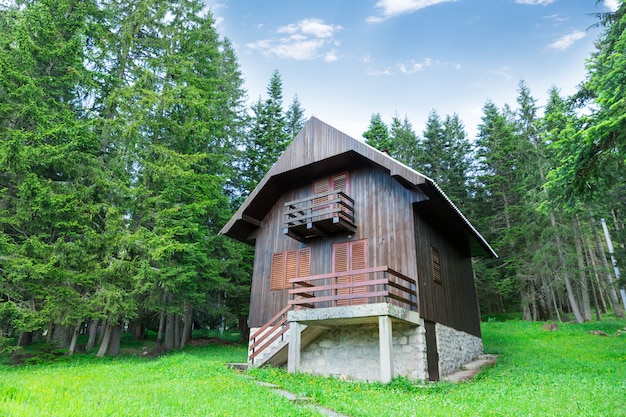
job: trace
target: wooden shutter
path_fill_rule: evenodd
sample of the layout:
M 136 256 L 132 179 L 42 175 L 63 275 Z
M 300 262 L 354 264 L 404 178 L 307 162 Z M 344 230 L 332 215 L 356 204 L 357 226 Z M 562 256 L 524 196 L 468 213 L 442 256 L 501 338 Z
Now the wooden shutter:
M 324 193 L 330 191 L 330 178 L 324 178 L 319 180 L 318 180 L 313 183 L 313 196 Z M 325 197 L 314 198 L 313 205 L 314 203 L 315 210 L 323 210 L 329 207 L 327 206 L 316 206 L 328 200 L 328 196 L 323 196 Z
M 368 268 L 367 251 L 367 240 L 360 240 L 358 241 L 352 242 L 351 249 L 351 262 L 352 270 L 358 270 Z M 368 280 L 368 274 L 358 274 L 352 276 L 352 282 L 363 282 Z M 352 299 L 353 304 L 364 304 L 368 302 L 366 298 Z M 361 287 L 359 288 L 354 288 L 353 293 L 363 293 L 368 291 L 368 287 Z
M 298 253 L 297 249 L 292 251 L 286 251 L 285 275 L 282 288 L 283 289 L 291 288 L 291 283 L 290 285 L 289 280 L 298 276 Z
M 330 180 L 330 184 L 331 190 L 340 190 L 346 194 L 350 194 L 348 189 L 349 185 L 349 181 L 348 172 L 343 173 L 332 176 Z M 333 208 L 339 208 L 343 212 L 347 211 L 347 208 L 343 205 L 335 205 L 334 203 Z M 339 197 L 344 201 L 345 201 L 345 198 Z M 334 215 L 337 217 L 337 214 Z M 341 215 L 341 213 L 338 214 Z
M 342 272 L 354 270 L 364 269 L 368 267 L 367 247 L 367 239 L 357 241 L 340 243 L 333 245 L 333 272 Z M 337 278 L 337 283 L 339 284 L 368 281 L 368 274 L 358 274 L 356 275 L 346 276 Z M 337 289 L 337 295 L 367 292 L 367 286 L 360 288 Z M 367 303 L 367 298 L 360 298 L 349 300 L 339 300 L 336 305 L 361 304 Z
M 437 283 L 442 284 L 442 275 L 440 259 L 440 255 L 438 249 L 431 247 L 432 262 L 433 270 L 433 280 Z
M 330 177 L 323 178 L 318 180 L 313 183 L 313 195 L 325 193 L 334 190 L 340 190 L 347 194 L 349 193 L 349 177 L 348 172 L 342 172 L 344 173 L 337 174 Z M 314 205 L 318 205 L 328 200 L 332 200 L 332 196 L 326 196 L 314 199 Z M 324 210 L 329 208 L 329 206 L 320 206 L 315 208 L 318 210 Z
M 303 277 L 311 275 L 311 253 L 310 248 L 304 248 L 299 250 L 299 256 L 298 277 Z
M 331 190 L 340 190 L 347 194 L 349 193 L 349 180 L 348 173 L 344 172 L 331 177 L 330 186 L 331 184 Z
M 271 272 L 270 275 L 270 290 L 279 290 L 283 289 L 284 283 L 285 269 L 284 265 L 285 261 L 285 253 L 283 252 L 272 254 Z
M 302 249 L 276 253 L 272 255 L 272 260 L 270 276 L 270 291 L 280 290 L 291 288 L 290 279 L 298 277 L 311 276 L 311 261 L 310 248 L 304 248 Z

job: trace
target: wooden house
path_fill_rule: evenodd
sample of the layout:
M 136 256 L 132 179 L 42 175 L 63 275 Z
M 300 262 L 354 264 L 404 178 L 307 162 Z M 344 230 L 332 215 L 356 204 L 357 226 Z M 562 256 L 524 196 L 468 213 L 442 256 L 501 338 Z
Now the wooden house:
M 495 252 L 432 180 L 362 142 L 353 138 L 312 117 L 222 230 L 223 234 L 255 246 L 255 253 L 250 305 L 249 366 L 260 366 L 267 363 L 277 366 L 287 365 L 289 370 L 363 380 L 389 381 L 400 375 L 416 380 L 436 380 L 482 354 L 479 313 L 471 261 L 472 256 L 496 256 Z

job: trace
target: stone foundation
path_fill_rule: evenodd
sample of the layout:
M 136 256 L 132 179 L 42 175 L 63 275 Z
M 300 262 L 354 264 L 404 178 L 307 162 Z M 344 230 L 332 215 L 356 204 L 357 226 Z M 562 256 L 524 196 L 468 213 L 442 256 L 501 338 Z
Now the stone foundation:
M 482 340 L 476 336 L 436 323 L 437 346 L 439 357 L 439 372 L 442 377 L 458 369 L 464 364 L 478 358 L 483 352 Z
M 300 371 L 317 375 L 330 376 L 349 379 L 373 381 L 381 381 L 379 329 L 377 324 L 364 324 L 333 327 L 324 332 L 321 336 L 301 351 Z M 394 323 L 392 331 L 393 347 L 392 353 L 394 369 L 394 376 L 404 376 L 413 380 L 423 380 L 428 378 L 427 371 L 425 333 L 424 327 L 406 324 Z

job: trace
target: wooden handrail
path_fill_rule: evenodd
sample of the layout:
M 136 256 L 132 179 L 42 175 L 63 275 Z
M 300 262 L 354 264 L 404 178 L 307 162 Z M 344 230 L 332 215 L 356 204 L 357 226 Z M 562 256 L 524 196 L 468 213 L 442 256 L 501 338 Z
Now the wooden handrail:
M 290 305 L 298 306 L 303 304 L 302 295 L 307 292 L 306 303 L 313 304 L 327 302 L 334 302 L 353 299 L 366 299 L 370 300 L 377 297 L 382 297 L 398 303 L 402 306 L 406 305 L 413 310 L 417 310 L 417 296 L 416 281 L 386 266 L 374 267 L 348 271 L 328 273 L 290 279 L 293 288 L 289 290 L 289 295 L 297 298 L 289 301 Z M 384 273 L 384 277 L 340 284 L 336 282 L 337 278 L 352 276 L 377 274 L 375 273 Z M 353 290 L 347 294 L 331 294 L 338 290 Z M 305 288 L 296 288 L 302 281 L 310 284 Z M 401 282 L 395 282 L 386 275 L 395 276 Z M 335 283 L 327 281 L 335 279 Z M 324 295 L 317 294 L 325 291 Z M 396 289 L 396 294 L 391 290 Z M 361 291 L 355 292 L 356 288 Z M 324 281 L 317 285 L 319 281 Z M 327 295 L 330 291 L 331 295 Z
M 251 339 L 255 339 L 256 338 L 266 330 L 276 321 L 277 321 L 290 310 L 290 306 L 285 306 L 284 308 L 259 329 L 253 333 L 250 337 Z
M 290 279 L 293 288 L 289 290 L 289 295 L 296 298 L 289 301 L 285 307 L 265 324 L 251 335 L 251 343 L 249 347 L 249 360 L 253 362 L 256 357 L 286 333 L 289 328 L 287 313 L 290 309 L 314 308 L 316 303 L 344 301 L 356 299 L 371 299 L 380 297 L 400 303 L 401 306 L 408 305 L 410 309 L 417 309 L 417 298 L 416 281 L 386 266 L 380 266 L 349 271 L 328 273 Z M 342 283 L 322 283 L 316 286 L 315 282 L 349 276 L 377 274 L 375 273 L 384 273 L 383 277 L 361 281 Z M 337 290 L 354 290 L 349 293 L 325 295 Z M 393 282 L 387 275 L 395 276 L 401 282 Z M 399 294 L 395 294 L 389 290 L 392 288 L 398 290 Z M 355 289 L 364 289 L 365 291 L 354 292 Z M 327 292 L 323 295 L 315 295 L 319 292 Z
M 341 272 L 334 272 L 316 275 L 310 276 L 293 278 L 288 281 L 293 284 L 293 283 L 308 282 L 323 279 L 356 275 L 391 271 L 387 266 L 380 266 L 378 267 L 373 267 L 356 270 L 353 270 Z
M 354 205 L 354 200 L 344 192 L 340 190 L 331 190 L 326 192 L 315 194 L 296 200 L 290 201 L 284 204 L 285 208 L 286 207 L 310 201 L 327 196 L 335 194 L 342 197 L 350 202 Z M 324 203 L 329 203 L 325 201 Z

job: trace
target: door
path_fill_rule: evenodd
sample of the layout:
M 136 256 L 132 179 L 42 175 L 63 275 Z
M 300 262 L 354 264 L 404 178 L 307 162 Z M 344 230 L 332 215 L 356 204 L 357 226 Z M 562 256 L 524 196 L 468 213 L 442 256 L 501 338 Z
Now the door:
M 345 242 L 333 245 L 333 261 L 332 268 L 333 272 L 342 272 L 365 269 L 368 268 L 367 245 L 367 239 L 349 242 Z M 368 281 L 368 273 L 360 273 L 362 274 L 349 275 L 336 278 L 336 284 L 347 284 Z M 335 294 L 339 295 L 365 293 L 368 292 L 368 287 L 362 286 L 363 287 L 337 289 Z M 336 304 L 338 306 L 346 305 L 367 304 L 368 298 L 353 298 L 355 299 L 338 300 Z
M 313 195 L 326 194 L 326 195 L 314 199 L 314 210 L 325 210 L 335 209 L 339 207 L 341 211 L 346 211 L 346 208 L 342 205 L 335 204 L 329 205 L 322 205 L 324 202 L 332 200 L 334 196 L 326 193 L 332 191 L 339 190 L 346 194 L 349 194 L 349 178 L 348 171 L 318 180 L 313 183 Z M 323 218 L 331 217 L 331 215 L 327 213 Z M 333 216 L 337 216 L 336 212 Z M 342 197 L 341 199 L 345 201 Z
M 427 363 L 429 378 L 430 381 L 438 381 L 440 380 L 438 363 L 439 359 L 437 343 L 436 336 L 436 324 L 433 322 L 428 320 L 424 320 L 425 329 L 426 331 L 425 335 L 426 341 L 427 359 Z

